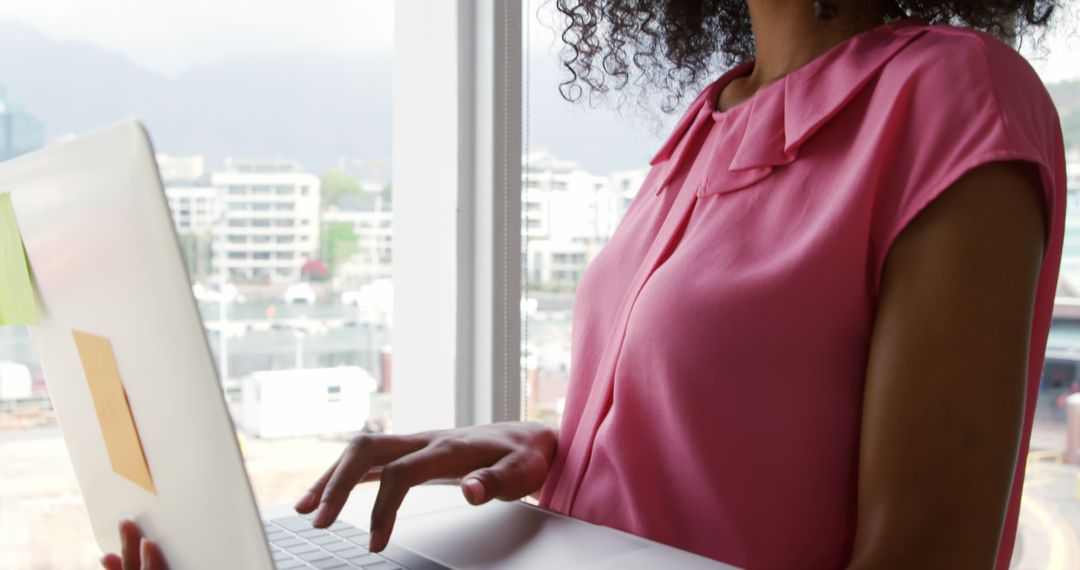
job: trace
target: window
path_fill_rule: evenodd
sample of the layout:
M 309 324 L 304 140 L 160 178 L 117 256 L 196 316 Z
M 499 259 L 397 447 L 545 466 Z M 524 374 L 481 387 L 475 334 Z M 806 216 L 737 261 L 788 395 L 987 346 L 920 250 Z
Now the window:
M 313 3 L 255 0 L 237 0 L 225 8 L 206 0 L 174 4 L 151 0 L 136 7 L 122 0 L 100 0 L 93 6 L 98 16 L 82 17 L 78 1 L 64 0 L 46 6 L 20 0 L 0 6 L 0 69 L 0 102 L 24 109 L 44 123 L 44 142 L 95 129 L 125 115 L 142 119 L 159 156 L 159 169 L 170 192 L 182 190 L 170 206 L 178 222 L 193 227 L 180 241 L 195 289 L 209 292 L 197 299 L 223 388 L 245 449 L 253 491 L 260 506 L 291 503 L 328 467 L 352 433 L 392 428 L 386 378 L 391 360 L 391 267 L 356 264 L 350 251 L 322 260 L 318 229 L 322 209 L 320 179 L 333 170 L 346 182 L 382 187 L 390 184 L 393 0 L 329 0 Z M 12 362 L 28 371 L 27 395 L 14 405 L 0 398 L 0 456 L 5 467 L 0 490 L 0 568 L 90 568 L 100 556 L 64 446 L 31 338 L 25 328 L 0 327 L 0 362 Z M 270 394 L 254 380 L 256 372 L 295 369 L 300 352 L 303 368 L 345 370 L 348 377 L 312 386 L 312 407 L 297 411 L 304 425 L 289 437 L 261 437 L 267 426 L 242 409 L 264 405 Z M 52 97 L 58 77 L 41 69 L 80 69 L 79 97 Z M 317 294 L 314 302 L 286 302 L 285 290 L 304 279 Z M 370 311 L 340 303 L 344 291 L 360 291 L 376 303 Z M 301 270 L 308 258 L 327 262 L 329 274 L 312 276 Z M 305 319 L 310 330 L 299 343 L 286 328 Z M 354 421 L 332 425 L 317 402 Z M 302 226 L 310 233 L 298 239 L 289 228 Z M 255 382 L 251 400 L 244 400 L 244 387 Z M 48 530 L 48 541 L 30 529 Z M 294 382 L 306 380 L 307 371 L 295 375 Z M 334 85 L 333 89 L 311 89 L 311 85 Z M 5 371 L 3 394 L 10 389 Z
M 474 273 L 436 282 L 466 289 L 452 299 L 468 296 L 489 310 L 506 290 L 512 298 L 498 307 L 520 306 L 523 318 L 503 332 L 500 319 L 470 323 L 493 339 L 521 337 L 520 355 L 481 350 L 455 351 L 453 336 L 458 313 L 431 299 L 430 281 L 421 284 L 393 272 L 402 266 L 416 274 L 467 264 L 430 262 L 460 255 L 456 206 L 468 202 L 474 223 L 492 230 L 487 201 L 469 199 L 472 188 L 455 188 L 463 177 L 490 188 L 496 152 L 489 148 L 465 158 L 445 152 L 467 138 L 500 140 L 503 124 L 518 129 L 486 103 L 473 107 L 477 120 L 459 121 L 457 95 L 481 97 L 475 84 L 460 90 L 449 82 L 472 74 L 491 91 L 491 69 L 442 65 L 458 57 L 434 31 L 457 30 L 457 16 L 472 10 L 498 10 L 506 3 L 434 2 L 393 21 L 391 0 L 272 3 L 237 0 L 249 10 L 209 10 L 206 3 L 181 3 L 167 11 L 125 11 L 119 0 L 100 0 L 100 12 L 127 14 L 126 29 L 165 30 L 126 47 L 113 28 L 90 20 L 74 27 L 56 24 L 53 5 L 11 14 L 43 38 L 42 54 L 53 44 L 69 39 L 92 56 L 115 51 L 170 85 L 176 97 L 129 107 L 130 94 L 104 88 L 87 106 L 142 113 L 159 151 L 175 162 L 204 162 L 195 178 L 214 190 L 206 210 L 221 213 L 233 199 L 296 200 L 273 206 L 274 230 L 222 235 L 222 229 L 251 227 L 251 218 L 221 218 L 213 221 L 214 244 L 245 246 L 229 252 L 188 248 L 194 281 L 213 289 L 222 277 L 239 292 L 198 300 L 215 355 L 230 355 L 218 365 L 231 409 L 242 409 L 244 388 L 258 371 L 343 366 L 362 369 L 356 383 L 376 390 L 359 398 L 342 383 L 311 386 L 313 399 L 340 407 L 363 406 L 367 432 L 410 425 L 390 412 L 389 365 L 408 367 L 392 390 L 395 399 L 410 388 L 434 402 L 458 402 L 448 421 L 469 422 L 490 414 L 503 393 L 513 398 L 513 388 L 494 386 L 495 378 L 512 378 L 521 360 L 526 418 L 556 423 L 560 420 L 569 371 L 572 293 L 583 270 L 615 229 L 640 184 L 645 160 L 661 142 L 647 121 L 566 105 L 555 90 L 563 72 L 551 54 L 552 34 L 535 19 L 554 20 L 550 3 L 522 2 L 529 44 L 523 46 L 530 79 L 525 93 L 531 118 L 524 146 L 507 152 L 526 157 L 522 204 L 507 200 L 514 256 L 521 254 L 521 264 L 502 264 L 493 256 L 465 257 Z M 406 178 L 424 199 L 400 190 L 393 216 L 365 228 L 378 233 L 357 254 L 335 257 L 323 239 L 324 215 L 332 206 L 349 207 L 350 200 L 329 198 L 319 179 L 340 169 L 352 180 L 388 185 L 391 162 L 388 116 L 399 117 L 388 104 L 342 115 L 293 112 L 297 109 L 353 109 L 362 95 L 377 93 L 380 101 L 391 102 L 390 87 L 403 80 L 438 84 L 447 97 L 432 101 L 424 89 L 404 90 L 410 114 L 430 112 L 411 153 L 434 149 L 422 159 L 438 173 L 426 186 L 416 184 L 426 169 L 393 168 L 395 183 Z M 53 531 L 47 544 L 0 550 L 0 567 L 29 567 L 42 561 L 55 567 L 83 567 L 96 551 L 88 528 L 69 525 L 85 519 L 72 476 L 25 502 L 7 486 L 0 486 L 0 535 L 20 537 L 28 521 Z M 268 457 L 299 441 L 314 459 L 307 463 L 251 462 L 248 467 L 259 504 L 271 505 L 294 500 L 335 457 L 347 435 L 261 438 L 257 421 L 236 417 L 249 454 Z M 31 476 L 66 462 L 27 333 L 0 328 L 0 358 L 26 364 L 34 375 L 35 396 L 46 435 L 40 447 L 20 446 L 0 437 L 0 458 Z M 392 296 L 415 300 L 424 318 L 394 321 L 398 331 L 407 326 L 412 359 L 402 356 L 403 346 L 390 346 Z M 83 108 L 56 110 L 44 99 L 18 101 L 32 111 L 39 105 L 52 133 L 81 132 L 85 127 L 66 123 Z M 218 76 L 249 77 L 250 91 L 185 83 L 212 63 Z M 467 353 L 477 359 L 448 392 L 442 384 L 429 391 L 406 387 L 405 377 L 442 382 Z M 24 78 L 4 77 L 7 98 L 49 92 Z M 421 30 L 408 37 L 416 52 L 392 54 L 388 29 L 399 33 L 411 27 Z M 363 311 L 340 302 L 345 291 L 378 300 L 376 309 Z M 499 231 L 475 232 L 475 251 L 499 251 L 483 236 L 503 236 Z M 477 137 L 459 137 L 458 128 L 480 130 L 484 119 L 500 127 Z M 301 291 L 286 301 L 289 288 L 302 280 L 317 293 L 310 303 Z M 312 330 L 298 337 L 280 327 L 306 318 Z M 510 60 L 518 73 L 521 52 L 494 53 L 494 65 Z M 284 110 L 264 93 L 282 94 L 300 105 Z M 254 323 L 237 336 L 216 333 L 238 322 Z M 1058 390 L 1070 384 L 1066 365 L 1049 385 Z M 183 95 L 199 88 L 217 92 L 212 102 Z M 401 60 L 417 65 L 413 73 L 389 73 Z M 290 54 L 330 63 L 308 69 Z M 459 178 L 453 167 L 480 164 L 475 172 Z M 211 30 L 230 29 L 227 39 L 215 43 Z M 501 357 L 511 368 L 484 365 Z M 185 161 L 184 153 L 203 153 L 198 161 Z M 317 273 L 317 260 L 326 263 L 327 275 Z M 305 81 L 281 82 L 282 76 L 303 77 Z M 248 216 L 245 205 L 228 216 Z M 485 376 L 490 385 L 466 383 Z M 334 89 L 311 90 L 312 85 L 334 85 Z M 0 410 L 0 426 L 12 417 Z M 344 326 L 359 317 L 363 326 Z M 260 80 L 260 68 L 274 71 Z M 484 198 L 504 199 L 495 191 Z M 1063 61 L 1075 61 L 1075 49 Z
M 638 117 L 631 100 L 620 116 L 586 103 L 576 106 L 563 102 L 556 88 L 566 74 L 554 57 L 561 44 L 544 23 L 558 22 L 552 3 L 533 1 L 525 13 L 529 54 L 524 60 L 531 65 L 526 104 L 531 121 L 526 127 L 522 223 L 523 271 L 523 349 L 527 418 L 558 424 L 561 420 L 572 361 L 570 354 L 573 295 L 584 269 L 611 236 L 641 184 L 648 165 L 646 161 L 660 147 L 679 115 L 668 117 L 663 128 L 656 129 L 650 117 Z M 1069 202 L 1066 208 L 1066 234 L 1055 314 L 1051 327 L 1027 465 L 1022 512 L 1021 517 L 1015 567 L 1044 567 L 1048 551 L 1071 557 L 1075 548 L 1040 546 L 1051 536 L 1080 536 L 1076 494 L 1080 468 L 1063 462 L 1066 437 L 1066 398 L 1080 391 L 1080 113 L 1076 104 L 1080 99 L 1080 67 L 1080 42 L 1062 37 L 1076 28 L 1074 19 L 1060 23 L 1057 37 L 1046 38 L 1047 55 L 1029 58 L 1045 83 L 1061 114 L 1068 150 Z M 543 120 L 549 116 L 568 117 L 560 122 Z

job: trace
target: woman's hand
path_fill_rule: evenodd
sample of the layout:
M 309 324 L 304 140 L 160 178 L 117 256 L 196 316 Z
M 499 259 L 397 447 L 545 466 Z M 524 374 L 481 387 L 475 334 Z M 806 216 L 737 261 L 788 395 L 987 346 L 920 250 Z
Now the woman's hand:
M 102 557 L 100 561 L 103 567 L 109 570 L 168 570 L 160 549 L 154 542 L 142 537 L 141 532 L 134 522 L 126 520 L 121 522 L 119 527 L 122 544 L 122 554 L 120 555 L 110 553 Z
M 515 500 L 526 496 L 542 487 L 555 453 L 557 437 L 553 429 L 538 423 L 512 422 L 403 436 L 387 435 L 360 435 L 353 439 L 340 457 L 294 507 L 299 513 L 308 514 L 319 508 L 311 523 L 319 529 L 328 526 L 338 517 L 353 487 L 361 482 L 380 480 L 380 486 L 371 516 L 369 549 L 375 553 L 385 548 L 394 525 L 397 511 L 410 487 L 435 479 L 462 479 L 461 488 L 466 500 L 477 506 L 492 499 Z

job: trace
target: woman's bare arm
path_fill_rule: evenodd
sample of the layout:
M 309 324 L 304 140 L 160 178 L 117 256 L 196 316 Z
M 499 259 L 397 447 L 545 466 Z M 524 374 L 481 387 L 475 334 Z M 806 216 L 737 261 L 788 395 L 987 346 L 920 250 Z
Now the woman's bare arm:
M 1004 162 L 981 166 L 966 175 L 922 211 L 895 241 L 886 260 L 867 367 L 859 464 L 858 521 L 852 568 L 992 568 L 999 544 L 1020 439 L 1035 289 L 1046 235 L 1037 170 L 1028 163 Z

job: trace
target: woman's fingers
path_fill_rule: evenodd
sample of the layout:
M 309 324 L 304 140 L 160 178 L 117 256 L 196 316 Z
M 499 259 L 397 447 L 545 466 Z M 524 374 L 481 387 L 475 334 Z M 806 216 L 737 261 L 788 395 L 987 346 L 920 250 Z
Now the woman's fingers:
M 143 537 L 140 530 L 136 524 L 128 519 L 120 522 L 119 528 L 121 540 L 121 555 L 109 553 L 103 556 L 100 561 L 105 570 L 168 570 L 163 554 L 157 544 Z
M 119 528 L 122 546 L 121 550 L 122 570 L 140 570 L 140 543 L 142 539 L 141 533 L 137 525 L 133 522 L 129 520 L 125 520 L 120 523 Z
M 547 459 L 541 454 L 531 450 L 511 452 L 491 466 L 475 470 L 463 478 L 461 487 L 466 499 L 472 504 L 477 505 L 482 504 L 494 498 L 502 500 L 516 500 L 528 495 L 541 487 L 546 477 L 548 466 Z
M 141 570 L 167 570 L 167 566 L 165 562 L 164 557 L 160 549 L 156 543 L 147 539 L 143 539 L 140 546 L 141 564 L 142 562 Z
M 318 505 L 326 485 L 340 463 L 340 457 L 326 471 L 294 506 L 294 509 L 301 514 L 306 514 L 312 512 Z
M 386 464 L 382 470 L 380 485 L 371 516 L 369 549 L 373 552 L 381 551 L 387 544 L 395 522 L 397 511 L 411 487 L 437 478 L 458 477 L 479 465 L 489 464 L 497 460 L 504 451 L 482 447 L 471 447 L 448 439 L 431 445 Z
M 107 570 L 123 570 L 122 560 L 118 555 L 110 553 L 102 557 L 100 561 L 103 567 Z
M 329 478 L 323 490 L 319 501 L 321 505 L 312 522 L 314 527 L 323 528 L 330 525 L 340 513 L 352 489 L 361 482 L 371 469 L 382 466 L 403 456 L 423 448 L 428 443 L 425 438 L 417 436 L 413 437 L 377 435 L 362 435 L 353 439 L 342 455 L 336 468 Z
M 339 464 L 340 460 L 335 462 L 305 494 L 293 507 L 298 513 L 305 514 L 312 512 L 319 505 L 319 501 L 329 480 Z M 372 467 L 356 484 L 378 481 L 381 475 L 381 467 Z

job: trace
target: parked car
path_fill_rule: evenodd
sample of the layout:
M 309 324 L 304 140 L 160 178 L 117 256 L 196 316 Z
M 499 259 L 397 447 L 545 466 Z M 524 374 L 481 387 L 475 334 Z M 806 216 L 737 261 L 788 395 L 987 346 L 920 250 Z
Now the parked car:
M 316 300 L 316 293 L 309 283 L 296 283 L 288 287 L 284 295 L 284 299 L 286 303 L 299 303 L 314 304 Z

